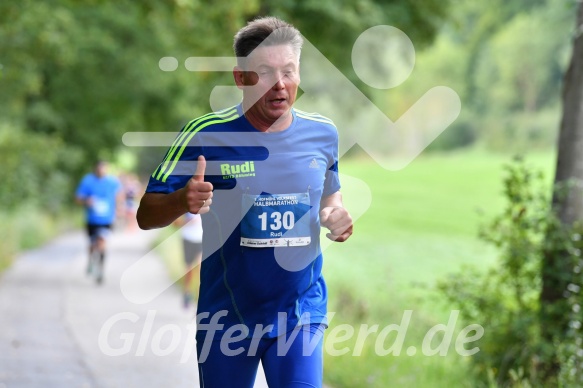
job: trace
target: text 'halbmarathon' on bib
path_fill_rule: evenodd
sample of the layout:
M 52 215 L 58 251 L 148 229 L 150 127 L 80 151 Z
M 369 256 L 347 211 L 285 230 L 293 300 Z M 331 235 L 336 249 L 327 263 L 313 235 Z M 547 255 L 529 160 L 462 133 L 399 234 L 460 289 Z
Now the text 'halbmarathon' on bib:
M 309 199 L 309 193 L 278 194 L 266 194 L 254 195 L 244 194 L 242 199 L 243 211 L 249 209 L 243 216 L 241 223 L 241 246 L 254 247 L 284 247 L 305 246 L 310 244 L 311 240 L 309 217 L 310 204 Z

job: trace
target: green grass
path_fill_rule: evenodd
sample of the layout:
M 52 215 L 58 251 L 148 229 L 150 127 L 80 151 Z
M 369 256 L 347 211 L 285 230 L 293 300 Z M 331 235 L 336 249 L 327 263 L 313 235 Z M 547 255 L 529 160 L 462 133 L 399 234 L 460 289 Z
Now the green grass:
M 170 226 L 161 230 L 154 243 L 155 250 L 160 255 L 168 270 L 171 279 L 176 280 L 175 285 L 182 289 L 184 287 L 183 276 L 186 270 L 183 256 L 182 239 L 180 231 L 177 227 Z M 198 290 L 200 282 L 198 268 L 195 268 L 191 282 L 190 291 L 194 296 L 198 295 Z
M 361 324 L 379 325 L 379 330 L 391 324 L 400 324 L 405 310 L 413 310 L 401 355 L 377 356 L 374 347 L 378 337 L 374 334 L 367 337 L 361 355 L 351 355 L 356 346 L 356 333 L 350 340 L 336 343 L 335 349 L 349 348 L 348 355 L 335 356 L 325 351 L 325 380 L 331 387 L 474 387 L 469 370 L 469 358 L 458 355 L 454 350 L 455 338 L 466 323 L 458 320 L 447 356 L 426 356 L 420 350 L 426 333 L 436 324 L 446 324 L 455 307 L 446 305 L 433 286 L 449 273 L 460 271 L 464 265 L 473 265 L 484 269 L 496 263 L 496 250 L 477 238 L 479 225 L 500 212 L 503 207 L 503 166 L 511 161 L 512 156 L 486 153 L 473 150 L 455 153 L 423 155 L 401 171 L 386 171 L 372 160 L 365 158 L 342 160 L 341 165 L 345 204 L 357 218 L 352 238 L 344 244 L 332 243 L 326 248 L 324 273 L 329 289 L 329 310 L 336 313 L 327 332 L 327 336 L 339 325 L 349 324 L 358 332 Z M 165 245 L 164 258 L 175 278 L 183 271 L 179 235 Z M 544 170 L 550 180 L 554 166 L 554 156 L 550 152 L 527 155 L 527 163 Z M 395 332 L 384 341 L 385 349 L 395 342 Z M 409 346 L 415 346 L 418 351 L 413 357 L 405 352 Z M 160 237 L 168 237 L 169 231 Z
M 364 182 L 357 184 L 344 184 L 345 205 L 350 209 L 362 209 L 367 196 L 363 194 L 363 186 L 372 192 L 370 206 L 355 223 L 354 234 L 347 243 L 331 245 L 325 252 L 325 275 L 329 288 L 330 310 L 339 312 L 331 324 L 331 329 L 343 323 L 377 325 L 399 324 L 405 310 L 413 310 L 403 350 L 399 356 L 378 356 L 374 351 L 375 335 L 366 342 L 370 350 L 357 357 L 349 355 L 336 357 L 325 355 L 326 380 L 334 387 L 406 387 L 473 386 L 468 368 L 469 359 L 458 355 L 451 344 L 447 357 L 422 355 L 420 351 L 414 356 L 408 356 L 405 351 L 409 345 L 419 349 L 428 330 L 436 324 L 446 324 L 455 306 L 447 306 L 435 290 L 435 283 L 449 273 L 459 271 L 465 264 L 485 268 L 496 263 L 496 251 L 477 238 L 479 226 L 503 209 L 503 165 L 511 161 L 511 156 L 467 151 L 458 153 L 432 154 L 419 158 L 401 171 L 385 171 L 370 159 L 349 160 L 341 164 L 341 172 Z M 544 170 L 550 178 L 554 165 L 554 157 L 550 152 L 526 156 L 527 163 Z M 336 347 L 348 346 L 351 350 L 355 347 L 354 338 Z M 466 323 L 458 321 L 454 331 L 454 338 Z M 393 342 L 387 339 L 387 346 Z
M 2 244 L 0 244 L 0 273 L 10 267 L 16 255 L 20 252 L 24 250 L 35 248 L 48 241 L 64 231 L 75 228 L 79 228 L 82 224 L 82 213 L 74 209 L 66 209 L 56 216 L 44 213 L 33 206 L 23 207 L 9 210 L 4 210 L 0 212 L 0 234 L 3 239 Z

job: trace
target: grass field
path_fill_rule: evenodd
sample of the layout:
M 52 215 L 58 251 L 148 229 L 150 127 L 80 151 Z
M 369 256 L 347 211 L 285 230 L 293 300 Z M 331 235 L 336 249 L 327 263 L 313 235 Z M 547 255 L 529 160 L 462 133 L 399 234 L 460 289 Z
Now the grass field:
M 374 350 L 375 341 L 373 335 L 365 342 L 369 351 L 358 357 L 350 355 L 337 357 L 326 354 L 325 365 L 327 382 L 336 387 L 407 387 L 475 386 L 468 378 L 467 357 L 459 356 L 451 345 L 447 356 L 427 356 L 419 352 L 413 357 L 404 352 L 410 345 L 419 349 L 428 330 L 436 324 L 446 324 L 456 306 L 446 306 L 434 288 L 435 282 L 444 278 L 447 273 L 461 270 L 465 264 L 484 268 L 495 264 L 496 251 L 477 238 L 479 225 L 501 211 L 504 204 L 503 191 L 504 165 L 511 161 L 511 155 L 495 155 L 473 151 L 447 154 L 431 154 L 419 158 L 401 171 L 385 171 L 370 159 L 351 160 L 339 165 L 344 174 L 361 180 L 370 188 L 372 200 L 368 209 L 355 223 L 354 235 L 345 244 L 334 244 L 325 251 L 325 272 L 330 294 L 330 310 L 339 312 L 330 328 L 343 323 L 377 325 L 381 328 L 391 324 L 399 324 L 406 310 L 413 310 L 401 355 L 378 356 Z M 528 163 L 543 170 L 550 178 L 554 163 L 554 156 L 550 153 L 525 156 Z M 358 207 L 362 195 L 344 184 L 345 201 L 348 208 Z M 337 345 L 355 348 L 355 340 Z M 464 326 L 458 321 L 454 333 L 454 338 Z M 394 342 L 396 334 L 386 340 L 387 348 Z
M 453 331 L 454 336 L 446 356 L 428 355 L 422 349 L 423 341 L 430 328 L 439 324 L 446 325 L 456 306 L 446 306 L 434 288 L 435 283 L 449 273 L 462 270 L 464 264 L 485 268 L 495 264 L 496 251 L 477 238 L 479 225 L 501 211 L 504 204 L 502 195 L 503 165 L 511 161 L 512 155 L 497 155 L 473 151 L 430 155 L 418 158 L 401 171 L 386 171 L 372 160 L 365 158 L 342 160 L 341 166 L 345 203 L 354 216 L 358 216 L 352 238 L 344 244 L 329 244 L 325 251 L 325 275 L 329 289 L 329 311 L 336 313 L 327 332 L 325 359 L 325 379 L 332 387 L 455 387 L 474 386 L 468 371 L 468 357 L 459 356 L 454 345 L 456 336 L 467 323 L 457 322 Z M 402 351 L 380 356 L 374 345 L 389 350 L 397 341 L 397 332 L 393 331 L 384 338 L 379 338 L 378 332 L 392 324 L 406 327 Z M 554 166 L 554 157 L 550 152 L 525 156 L 528 163 L 543 170 L 550 179 Z M 175 244 L 178 254 L 164 254 L 172 272 L 181 270 L 179 240 Z M 368 328 L 378 324 L 378 331 L 357 342 L 359 330 Z M 411 310 L 409 325 L 399 325 L 407 310 Z M 442 339 L 437 335 L 430 347 L 434 350 Z M 409 347 L 416 347 L 416 355 L 407 355 Z M 348 353 L 343 355 L 333 355 L 343 349 Z M 350 337 L 345 330 L 355 330 Z M 341 341 L 343 335 L 352 338 Z

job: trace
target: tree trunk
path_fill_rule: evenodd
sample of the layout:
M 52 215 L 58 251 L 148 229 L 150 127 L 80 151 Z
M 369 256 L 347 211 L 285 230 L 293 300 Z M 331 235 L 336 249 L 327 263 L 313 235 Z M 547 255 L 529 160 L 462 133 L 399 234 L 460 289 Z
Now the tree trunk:
M 569 180 L 573 180 L 577 187 L 571 188 L 565 198 L 559 198 L 555 195 L 553 199 L 560 220 L 566 224 L 571 224 L 576 221 L 583 219 L 583 98 L 583 3 L 579 2 L 577 17 L 577 25 L 571 62 L 564 79 L 563 104 L 563 113 L 559 137 L 557 166 L 556 170 L 555 183 L 561 184 Z
M 555 187 L 559 189 L 553 193 L 553 209 L 561 224 L 568 228 L 578 221 L 583 221 L 583 2 L 579 2 L 577 7 L 576 28 L 570 65 L 564 77 L 563 94 L 562 98 L 563 108 L 558 144 L 558 156 L 555 177 Z M 572 275 L 572 260 L 563 245 L 553 243 L 559 241 L 556 237 L 560 230 L 551 227 L 547 234 L 547 248 L 544 256 L 542 269 L 541 314 L 541 334 L 546 344 L 552 344 L 554 340 L 561 340 L 566 333 L 569 319 L 569 308 L 564 296 L 568 282 Z M 559 367 L 555 348 L 551 346 L 546 348 L 548 357 L 543 373 L 548 377 L 556 376 Z

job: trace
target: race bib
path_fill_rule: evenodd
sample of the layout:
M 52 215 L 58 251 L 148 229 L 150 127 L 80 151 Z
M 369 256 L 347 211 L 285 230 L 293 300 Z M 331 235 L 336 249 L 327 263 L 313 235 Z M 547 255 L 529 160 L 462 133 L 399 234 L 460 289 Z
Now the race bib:
M 243 216 L 241 223 L 241 246 L 254 247 L 288 247 L 309 245 L 311 241 L 309 215 L 305 216 L 310 210 L 309 193 L 295 193 L 293 194 L 268 194 L 252 195 L 244 194 L 242 200 L 243 212 L 248 209 Z
M 94 201 L 92 206 L 94 213 L 98 216 L 105 216 L 109 214 L 109 209 L 110 209 L 108 201 L 100 198 L 94 197 L 93 199 Z

